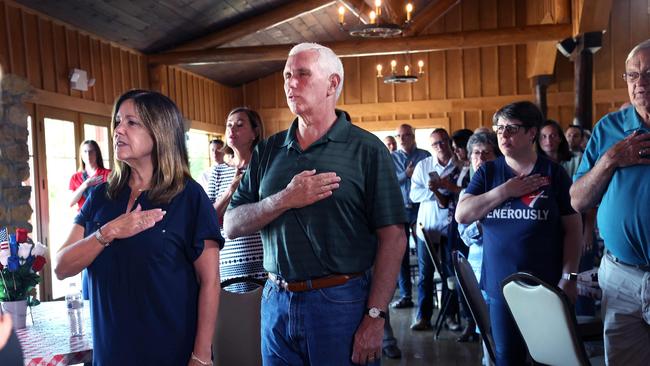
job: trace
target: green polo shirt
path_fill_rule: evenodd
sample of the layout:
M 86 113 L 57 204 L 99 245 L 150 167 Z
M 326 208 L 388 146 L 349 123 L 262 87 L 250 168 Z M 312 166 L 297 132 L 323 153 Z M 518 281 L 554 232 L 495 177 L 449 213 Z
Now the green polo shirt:
M 231 201 L 230 208 L 259 201 L 284 189 L 295 175 L 305 170 L 315 169 L 316 173 L 335 172 L 341 179 L 339 188 L 333 191 L 333 195 L 306 207 L 288 210 L 261 230 L 264 252 L 264 266 L 267 271 L 277 274 L 290 281 L 304 280 L 336 273 L 352 273 L 365 271 L 373 265 L 377 247 L 376 229 L 386 226 L 407 223 L 404 207 L 391 156 L 381 141 L 374 135 L 350 123 L 346 118 L 346 113 L 336 110 L 337 120 L 326 134 L 303 151 L 295 137 L 299 120 L 294 120 L 289 130 L 281 132 L 258 144 L 253 154 L 249 167 Z

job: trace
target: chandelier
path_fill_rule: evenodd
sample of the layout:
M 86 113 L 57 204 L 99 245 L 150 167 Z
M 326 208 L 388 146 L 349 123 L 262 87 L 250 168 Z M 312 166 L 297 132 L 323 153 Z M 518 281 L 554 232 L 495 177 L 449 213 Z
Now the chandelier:
M 403 67 L 403 74 L 398 74 L 397 61 L 393 59 L 390 63 L 390 74 L 385 76 L 382 74 L 383 68 L 382 64 L 377 64 L 376 67 L 377 72 L 376 77 L 379 78 L 383 78 L 384 83 L 391 84 L 413 83 L 418 81 L 418 75 L 424 74 L 423 68 L 424 66 L 424 60 L 419 60 L 417 64 L 418 68 L 417 74 L 412 74 L 411 68 L 407 62 Z
M 406 12 L 406 19 L 404 23 L 400 25 L 383 21 L 381 4 L 381 0 L 375 0 L 375 5 L 374 10 L 371 10 L 368 16 L 369 21 L 367 22 L 362 18 L 360 14 L 356 14 L 354 10 L 350 9 L 359 19 L 359 24 L 348 28 L 345 19 L 346 6 L 341 5 L 338 10 L 340 30 L 348 32 L 352 36 L 358 37 L 375 38 L 388 38 L 400 36 L 411 22 L 412 13 L 414 8 L 412 4 L 408 3 L 405 8 Z

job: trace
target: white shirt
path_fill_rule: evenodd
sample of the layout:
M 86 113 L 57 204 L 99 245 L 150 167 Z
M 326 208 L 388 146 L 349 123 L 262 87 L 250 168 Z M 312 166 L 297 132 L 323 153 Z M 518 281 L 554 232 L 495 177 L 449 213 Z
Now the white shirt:
M 443 178 L 454 170 L 455 166 L 451 158 L 445 167 L 439 163 L 436 156 L 431 156 L 420 161 L 415 168 L 411 180 L 411 184 L 410 197 L 412 201 L 420 204 L 417 219 L 417 223 L 422 223 L 425 229 L 432 231 L 432 239 L 439 240 L 440 236 L 447 236 L 448 216 L 448 209 L 439 207 L 434 193 L 428 188 L 429 176 L 429 172 L 436 171 L 439 176 Z M 425 240 L 421 230 L 416 230 L 418 238 Z M 440 188 L 439 192 L 447 194 L 446 190 Z
M 203 171 L 199 177 L 198 182 L 203 188 L 206 192 L 207 194 L 209 187 L 208 189 L 209 185 L 210 177 L 212 173 L 214 166 L 211 166 Z

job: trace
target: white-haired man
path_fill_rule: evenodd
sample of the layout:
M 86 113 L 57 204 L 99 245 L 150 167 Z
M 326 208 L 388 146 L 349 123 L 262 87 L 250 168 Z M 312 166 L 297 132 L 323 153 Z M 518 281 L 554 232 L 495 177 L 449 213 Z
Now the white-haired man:
M 574 209 L 583 212 L 599 204 L 597 220 L 600 233 L 604 240 L 606 251 L 599 270 L 599 283 L 603 291 L 602 304 L 604 311 L 604 328 L 606 359 L 608 365 L 647 365 L 650 359 L 650 276 L 650 185 L 646 182 L 650 174 L 650 82 L 650 40 L 646 40 L 632 49 L 627 58 L 625 65 L 626 71 L 623 76 L 627 83 L 630 100 L 633 106 L 607 115 L 598 122 L 588 143 L 571 189 L 571 199 Z
M 298 116 L 287 131 L 281 132 L 260 143 L 225 216 L 224 228 L 230 238 L 261 230 L 264 249 L 264 267 L 269 273 L 262 300 L 262 356 L 265 365 L 309 364 L 315 365 L 377 364 L 380 358 L 385 314 L 388 302 L 393 294 L 400 263 L 406 244 L 403 228 L 406 219 L 391 157 L 382 142 L 373 135 L 351 124 L 347 113 L 334 109 L 343 84 L 343 69 L 339 58 L 328 48 L 315 44 L 299 44 L 291 50 L 283 72 L 285 93 L 290 110 Z

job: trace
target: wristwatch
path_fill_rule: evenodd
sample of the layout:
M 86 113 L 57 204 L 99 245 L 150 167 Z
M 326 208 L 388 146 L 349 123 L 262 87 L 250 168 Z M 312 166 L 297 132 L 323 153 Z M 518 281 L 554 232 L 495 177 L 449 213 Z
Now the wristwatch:
M 367 308 L 366 311 L 366 315 L 367 315 L 371 318 L 375 319 L 380 318 L 386 318 L 386 312 L 379 309 L 375 307 L 371 307 L 373 308 Z
M 95 231 L 94 235 L 96 239 L 104 248 L 108 247 L 111 243 L 112 242 L 105 238 L 102 232 L 102 228 L 100 227 Z
M 572 281 L 576 281 L 578 277 L 578 275 L 579 274 L 571 272 L 573 273 L 563 273 L 561 278 L 564 280 Z

